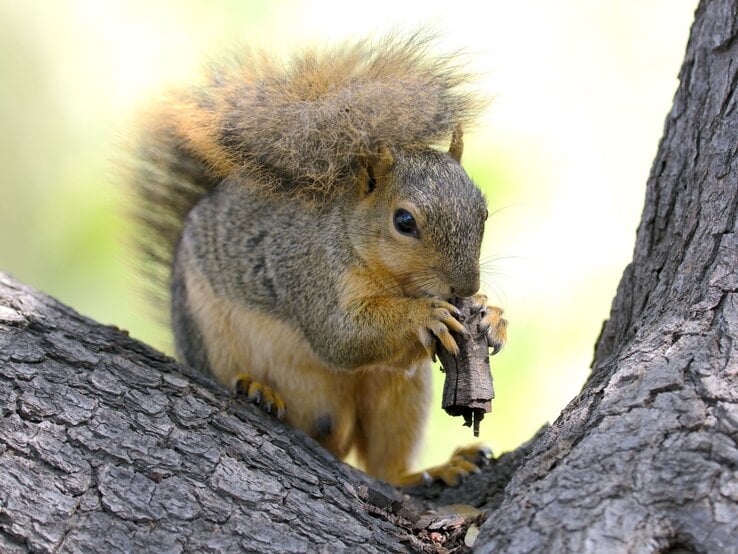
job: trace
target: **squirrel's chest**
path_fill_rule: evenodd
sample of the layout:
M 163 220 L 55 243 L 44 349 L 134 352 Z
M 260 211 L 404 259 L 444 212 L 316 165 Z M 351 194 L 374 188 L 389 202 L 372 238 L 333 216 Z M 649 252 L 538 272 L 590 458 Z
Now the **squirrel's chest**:
M 378 410 L 388 410 L 404 401 L 403 397 L 405 388 L 414 386 L 415 373 L 373 367 L 346 371 L 338 371 L 328 366 L 315 354 L 306 338 L 297 328 L 262 311 L 245 307 L 215 294 L 204 279 L 192 271 L 187 277 L 188 300 L 206 345 L 209 366 L 216 379 L 232 389 L 240 379 L 247 377 L 250 381 L 264 384 L 279 392 L 285 404 L 287 422 L 312 436 L 339 457 L 345 456 L 353 445 L 364 420 L 375 415 Z

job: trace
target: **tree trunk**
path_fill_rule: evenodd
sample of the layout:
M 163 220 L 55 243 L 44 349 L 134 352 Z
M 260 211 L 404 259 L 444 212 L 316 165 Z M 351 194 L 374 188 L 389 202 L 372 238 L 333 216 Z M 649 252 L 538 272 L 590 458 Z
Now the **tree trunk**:
M 680 76 L 680 84 L 648 182 L 645 206 L 638 232 L 633 262 L 626 268 L 608 320 L 598 341 L 592 373 L 583 390 L 534 446 L 532 453 L 514 474 L 501 505 L 487 521 L 479 538 L 479 552 L 657 552 L 679 547 L 700 552 L 738 552 L 738 240 L 736 222 L 738 207 L 738 4 L 733 0 L 706 0 L 699 5 Z
M 625 272 L 596 348 L 592 374 L 580 395 L 565 408 L 558 420 L 514 452 L 504 455 L 456 489 L 427 488 L 407 497 L 332 458 L 311 440 L 252 409 L 212 383 L 115 329 L 98 324 L 0 274 L 0 552 L 231 551 L 287 552 L 349 550 L 368 552 L 435 550 L 459 544 L 452 525 L 430 534 L 417 515 L 427 506 L 463 502 L 486 508 L 488 515 L 474 547 L 480 552 L 738 552 L 738 238 L 736 226 L 738 203 L 738 5 L 735 0 L 704 0 L 698 8 L 674 103 L 650 177 L 633 260 Z

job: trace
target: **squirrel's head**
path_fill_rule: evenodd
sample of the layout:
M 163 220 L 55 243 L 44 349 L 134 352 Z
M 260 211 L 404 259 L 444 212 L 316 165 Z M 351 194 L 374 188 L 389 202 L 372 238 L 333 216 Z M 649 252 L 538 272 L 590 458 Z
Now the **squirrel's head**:
M 484 197 L 460 165 L 460 136 L 455 135 L 449 153 L 431 149 L 393 150 L 385 148 L 362 164 L 358 181 L 358 202 L 350 224 L 357 232 L 352 234 L 353 245 L 369 267 L 378 267 L 386 273 L 388 279 L 400 285 L 406 296 L 436 296 L 444 298 L 473 295 L 479 288 L 479 257 L 485 221 L 488 213 Z

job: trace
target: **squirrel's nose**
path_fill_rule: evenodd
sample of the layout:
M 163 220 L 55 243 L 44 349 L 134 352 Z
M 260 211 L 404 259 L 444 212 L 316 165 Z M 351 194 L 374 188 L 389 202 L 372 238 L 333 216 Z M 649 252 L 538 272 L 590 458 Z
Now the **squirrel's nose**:
M 469 297 L 475 294 L 479 290 L 480 282 L 479 274 L 475 273 L 474 275 L 469 276 L 465 279 L 461 280 L 457 280 L 451 288 L 452 295 L 458 297 Z

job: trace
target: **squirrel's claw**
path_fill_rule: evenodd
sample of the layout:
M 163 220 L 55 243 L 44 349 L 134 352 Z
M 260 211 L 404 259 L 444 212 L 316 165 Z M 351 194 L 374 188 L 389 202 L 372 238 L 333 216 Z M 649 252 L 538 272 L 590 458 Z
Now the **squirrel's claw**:
M 431 357 L 435 355 L 435 338 L 439 341 L 445 350 L 457 356 L 459 349 L 451 333 L 452 331 L 458 334 L 466 335 L 468 331 L 457 319 L 461 314 L 457 308 L 451 304 L 439 299 L 424 299 L 428 304 L 429 314 L 424 317 L 418 332 L 419 339 Z
M 275 390 L 267 385 L 251 380 L 251 377 L 247 374 L 243 374 L 236 379 L 236 392 L 245 395 L 247 400 L 251 403 L 261 408 L 264 412 L 272 414 L 280 420 L 284 419 L 286 409 L 284 401 L 278 391 Z
M 480 444 L 457 448 L 448 462 L 425 471 L 435 480 L 443 482 L 447 486 L 456 486 L 471 474 L 476 474 L 481 472 L 480 466 L 489 464 L 492 452 L 488 446 Z
M 443 348 L 454 355 L 458 355 L 459 348 L 446 325 L 442 323 L 434 323 L 429 328 L 432 333 L 442 344 Z
M 481 311 L 482 319 L 481 317 L 480 327 L 487 336 L 488 345 L 492 350 L 492 356 L 501 351 L 505 345 L 507 340 L 507 320 L 502 317 L 503 313 L 503 309 L 488 304 L 488 300 L 486 296 L 482 294 L 478 294 L 473 297 L 476 304 L 475 308 Z
M 449 461 L 443 464 L 429 468 L 424 471 L 405 475 L 399 481 L 399 486 L 412 487 L 428 485 L 435 481 L 439 481 L 448 486 L 455 487 L 471 474 L 481 473 L 480 466 L 489 464 L 492 453 L 490 448 L 484 445 L 477 444 L 456 449 Z
M 477 443 L 466 446 L 458 447 L 453 453 L 452 458 L 460 457 L 472 463 L 477 466 L 487 465 L 489 464 L 493 454 L 491 447 L 483 443 Z
M 446 463 L 427 470 L 433 479 L 442 482 L 447 486 L 454 487 L 458 485 L 471 474 L 480 473 L 480 467 L 460 456 L 454 456 Z

